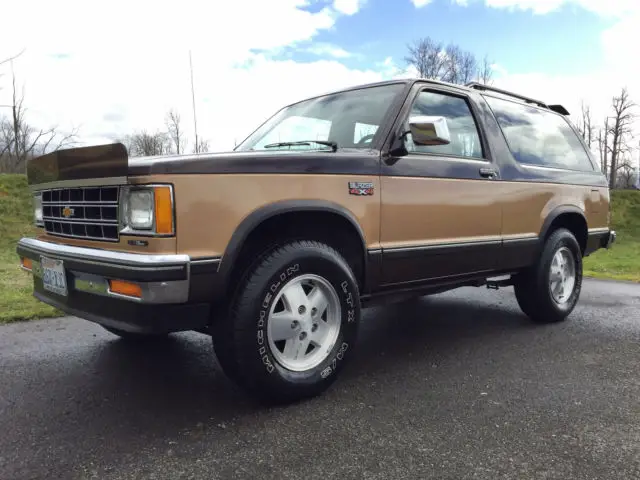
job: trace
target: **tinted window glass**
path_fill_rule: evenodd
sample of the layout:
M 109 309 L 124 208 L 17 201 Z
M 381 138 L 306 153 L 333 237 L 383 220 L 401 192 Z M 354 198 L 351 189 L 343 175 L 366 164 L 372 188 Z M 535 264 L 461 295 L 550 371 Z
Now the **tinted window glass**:
M 575 170 L 582 170 L 593 171 L 593 167 L 579 139 L 564 117 L 546 110 L 492 97 L 485 96 L 504 134 L 511 151 L 517 161 L 526 164 L 564 168 Z
M 409 152 L 414 152 L 440 154 L 478 158 L 482 158 L 483 154 L 477 128 L 468 104 L 464 98 L 428 91 L 422 91 L 417 97 L 409 115 L 414 116 L 441 116 L 446 119 L 451 138 L 450 144 L 446 145 L 426 146 L 414 144 L 409 133 L 406 137 L 406 147 Z

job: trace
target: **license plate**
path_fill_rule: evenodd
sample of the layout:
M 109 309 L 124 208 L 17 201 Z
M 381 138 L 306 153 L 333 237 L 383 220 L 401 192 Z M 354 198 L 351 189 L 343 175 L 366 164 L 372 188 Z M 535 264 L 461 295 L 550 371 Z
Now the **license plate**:
M 52 259 L 44 257 L 41 257 L 43 288 L 46 290 L 65 297 L 68 295 L 67 285 L 65 272 L 63 262 L 62 260 Z

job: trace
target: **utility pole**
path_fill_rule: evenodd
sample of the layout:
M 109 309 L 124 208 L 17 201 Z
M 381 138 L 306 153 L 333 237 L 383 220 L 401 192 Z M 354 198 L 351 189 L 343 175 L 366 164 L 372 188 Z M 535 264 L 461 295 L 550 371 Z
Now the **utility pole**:
M 199 144 L 197 130 L 196 110 L 195 103 L 195 95 L 194 91 L 193 72 L 191 50 L 189 50 L 189 59 L 190 67 L 191 83 L 192 103 L 194 123 L 195 143 L 195 153 L 199 153 Z

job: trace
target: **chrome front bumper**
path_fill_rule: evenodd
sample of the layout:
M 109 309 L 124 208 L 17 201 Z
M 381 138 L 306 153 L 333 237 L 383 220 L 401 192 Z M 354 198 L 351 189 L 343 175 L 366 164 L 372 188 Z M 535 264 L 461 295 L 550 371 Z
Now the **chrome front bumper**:
M 184 303 L 189 300 L 191 270 L 193 263 L 203 266 L 203 259 L 195 262 L 187 255 L 143 254 L 120 252 L 52 243 L 30 238 L 22 238 L 17 245 L 17 252 L 21 257 L 31 259 L 33 275 L 38 278 L 42 276 L 40 262 L 42 257 L 63 261 L 69 292 L 74 291 L 148 304 L 175 304 Z M 135 283 L 141 287 L 141 297 L 131 297 L 112 292 L 109 287 L 109 279 L 122 280 Z M 217 269 L 217 259 L 210 259 L 211 266 Z

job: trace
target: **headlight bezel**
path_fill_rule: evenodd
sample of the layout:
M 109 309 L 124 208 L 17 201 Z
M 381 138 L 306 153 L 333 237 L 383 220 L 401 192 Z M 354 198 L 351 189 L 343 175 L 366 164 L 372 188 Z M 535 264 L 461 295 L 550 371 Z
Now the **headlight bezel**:
M 169 184 L 145 184 L 141 185 L 133 185 L 121 187 L 119 207 L 120 211 L 120 235 L 139 236 L 168 237 L 174 237 L 176 230 L 175 211 L 175 202 L 173 185 Z M 151 225 L 148 227 L 132 226 L 130 220 L 130 202 L 131 194 L 136 192 L 144 192 L 150 194 L 151 216 Z M 158 228 L 156 220 L 158 216 L 156 210 L 158 206 L 156 200 L 156 189 L 168 189 L 170 201 L 171 232 L 158 232 Z

